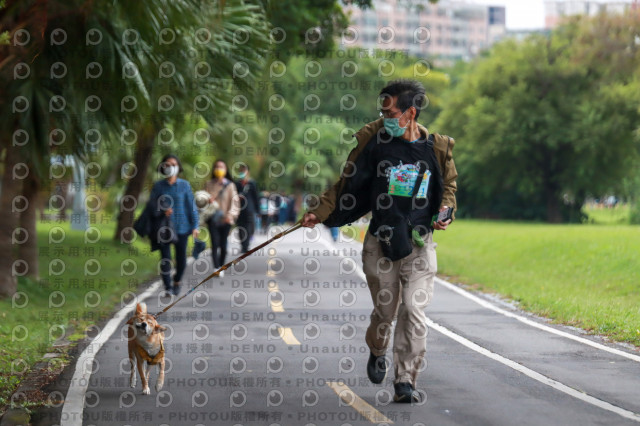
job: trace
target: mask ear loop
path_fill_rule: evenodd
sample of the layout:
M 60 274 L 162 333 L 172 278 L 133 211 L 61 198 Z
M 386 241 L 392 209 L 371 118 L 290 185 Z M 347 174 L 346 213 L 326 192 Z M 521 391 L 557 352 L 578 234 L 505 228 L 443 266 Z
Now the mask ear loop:
M 412 109 L 412 106 L 411 106 L 405 110 L 398 119 L 403 116 L 406 112 L 410 110 L 411 107 Z M 405 127 L 407 127 L 411 121 L 414 121 L 411 119 L 409 119 L 409 121 Z

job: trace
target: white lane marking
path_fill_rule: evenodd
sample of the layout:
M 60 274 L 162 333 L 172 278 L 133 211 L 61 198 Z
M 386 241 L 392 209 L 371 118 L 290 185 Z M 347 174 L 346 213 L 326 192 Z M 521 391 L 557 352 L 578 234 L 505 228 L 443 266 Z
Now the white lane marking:
M 503 315 L 517 320 L 525 324 L 556 335 L 564 337 L 589 346 L 611 353 L 621 356 L 636 362 L 640 362 L 640 356 L 629 353 L 624 351 L 609 347 L 582 337 L 573 335 L 567 332 L 561 331 L 508 311 L 498 307 L 489 302 L 478 297 L 472 294 L 467 291 L 436 277 L 436 282 L 453 291 L 469 299 L 486 308 Z
M 515 370 L 522 373 L 535 380 L 580 400 L 605 410 L 612 412 L 628 419 L 640 422 L 640 414 L 635 413 L 614 405 L 572 388 L 526 367 L 500 355 L 490 351 L 451 331 L 445 327 L 438 324 L 427 318 L 427 325 L 433 329 L 467 347 L 481 354 Z
M 503 315 L 517 320 L 532 327 L 584 344 L 606 352 L 614 354 L 631 360 L 636 362 L 640 362 L 640 356 L 601 344 L 579 336 L 550 327 L 509 311 L 502 309 L 487 301 L 463 289 L 436 276 L 435 282 L 469 299 L 486 308 Z M 357 272 L 362 279 L 366 280 L 362 269 L 358 266 Z M 322 238 L 322 243 L 329 248 L 334 248 L 329 245 L 328 241 Z
M 427 318 L 427 325 L 432 328 L 450 338 L 479 353 L 488 357 L 524 374 L 537 381 L 578 399 L 605 410 L 612 412 L 621 416 L 635 421 L 640 423 L 640 414 L 627 410 L 574 389 L 502 356 L 490 351 L 436 323 Z M 564 337 L 568 337 L 597 348 L 618 352 L 625 355 L 634 356 L 622 351 L 618 351 L 596 343 L 547 327 L 529 320 L 525 318 L 500 309 L 485 301 L 469 294 L 471 299 L 476 301 L 482 305 L 499 313 L 508 314 L 514 318 L 525 320 L 524 323 L 535 326 L 547 331 L 551 331 Z M 467 292 L 443 280 L 436 278 L 441 284 L 446 282 L 445 286 L 463 295 Z M 366 280 L 364 273 L 361 267 L 358 265 L 356 270 L 359 276 Z M 327 240 L 321 239 L 322 243 L 329 247 Z
M 83 412 L 85 395 L 92 372 L 91 364 L 103 345 L 117 329 L 118 325 L 134 311 L 136 304 L 150 296 L 160 288 L 161 281 L 156 281 L 143 293 L 116 313 L 112 319 L 106 324 L 104 328 L 85 349 L 77 360 L 75 370 L 66 396 L 61 415 L 61 424 L 68 426 L 81 426 L 83 419 Z
M 89 343 L 77 360 L 73 377 L 70 383 L 62 410 L 61 417 L 61 425 L 68 426 L 82 426 L 83 420 L 83 413 L 86 390 L 87 390 L 92 372 L 91 364 L 103 345 L 108 341 L 111 336 L 117 329 L 118 325 L 134 311 L 136 304 L 143 301 L 158 291 L 163 281 L 159 280 L 153 283 L 147 289 L 114 315 L 91 343 Z M 194 260 L 193 256 L 188 258 L 187 266 L 191 265 Z
M 352 390 L 346 385 L 340 382 L 328 381 L 327 384 L 340 398 L 347 405 L 351 407 L 372 423 L 378 424 L 382 423 L 393 424 L 394 422 L 389 419 L 376 409 L 361 398 Z

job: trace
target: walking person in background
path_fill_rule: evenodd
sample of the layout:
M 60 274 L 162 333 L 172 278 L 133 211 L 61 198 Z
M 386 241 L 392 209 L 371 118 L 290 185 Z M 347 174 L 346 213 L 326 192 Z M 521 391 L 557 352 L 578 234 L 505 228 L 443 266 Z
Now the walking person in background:
M 238 179 L 235 183 L 237 192 L 239 196 L 240 206 L 240 211 L 237 222 L 241 244 L 241 252 L 244 253 L 248 252 L 251 240 L 255 231 L 256 221 L 256 217 L 259 207 L 259 202 L 257 186 L 255 181 L 250 178 L 250 173 L 249 166 L 245 164 L 241 164 L 238 170 Z
M 210 195 L 210 203 L 216 202 L 219 207 L 215 214 L 211 217 L 207 223 L 211 238 L 211 245 L 213 265 L 216 270 L 225 264 L 227 249 L 227 242 L 231 227 L 235 222 L 240 212 L 240 203 L 236 189 L 226 164 L 223 160 L 216 160 L 213 164 L 213 168 L 212 179 L 206 183 L 205 189 Z M 220 277 L 224 276 L 224 272 L 220 272 Z
M 259 198 L 259 214 L 261 225 L 261 233 L 266 235 L 269 224 L 269 195 L 267 191 L 262 191 Z
M 295 195 L 290 196 L 290 202 L 287 208 L 287 221 L 294 223 L 297 221 L 297 213 L 296 204 L 297 200 Z
M 278 193 L 272 192 L 268 197 L 268 227 L 272 225 L 276 225 L 278 222 L 278 216 L 280 207 L 281 199 L 282 197 Z
M 199 218 L 190 184 L 177 176 L 183 169 L 179 160 L 175 155 L 168 154 L 164 156 L 157 169 L 160 174 L 166 178 L 155 182 L 152 188 L 149 201 L 142 216 L 134 226 L 139 234 L 148 234 L 151 240 L 152 250 L 159 249 L 161 254 L 161 275 L 165 290 L 167 296 L 179 294 L 181 282 L 186 266 L 186 254 L 187 242 L 190 235 L 197 239 L 199 233 L 198 228 Z M 175 246 L 176 269 L 172 285 L 171 274 L 171 245 Z M 141 233 L 140 228 L 146 226 L 145 231 Z
M 283 193 L 282 192 L 280 199 L 279 209 L 278 214 L 278 224 L 281 225 L 285 224 L 287 221 L 288 210 L 288 206 L 291 201 L 289 197 L 288 197 Z

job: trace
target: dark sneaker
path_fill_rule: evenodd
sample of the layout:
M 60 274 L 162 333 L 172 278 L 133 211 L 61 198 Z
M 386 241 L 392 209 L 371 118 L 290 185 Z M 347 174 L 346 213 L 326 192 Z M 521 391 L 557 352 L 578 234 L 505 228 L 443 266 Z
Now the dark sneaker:
M 385 379 L 387 371 L 386 359 L 384 355 L 380 356 L 376 356 L 371 352 L 367 365 L 367 373 L 368 377 L 372 383 L 376 384 L 380 384 Z
M 169 286 L 170 287 L 165 287 L 164 291 L 162 293 L 162 297 L 171 297 L 173 293 L 172 290 L 173 289 Z
M 172 291 L 175 296 L 179 295 L 180 291 L 180 284 L 181 283 L 178 282 L 174 283 Z
M 395 395 L 394 396 L 394 401 L 400 403 L 409 403 L 420 402 L 421 397 L 419 393 L 414 390 L 413 386 L 409 383 L 403 382 L 394 384 Z

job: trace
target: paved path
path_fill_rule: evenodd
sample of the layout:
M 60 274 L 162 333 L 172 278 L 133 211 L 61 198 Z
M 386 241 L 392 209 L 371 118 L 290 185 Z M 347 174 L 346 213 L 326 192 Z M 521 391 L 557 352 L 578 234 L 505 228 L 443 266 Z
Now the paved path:
M 160 393 L 155 392 L 156 369 L 151 374 L 152 395 L 142 395 L 139 380 L 137 389 L 128 388 L 126 342 L 123 337 L 123 323 L 130 314 L 122 312 L 122 321 L 114 320 L 114 334 L 102 333 L 105 341 L 95 357 L 85 351 L 83 365 L 88 381 L 72 380 L 70 371 L 62 381 L 73 383 L 62 412 L 62 424 L 107 425 L 359 425 L 382 424 L 425 425 L 640 425 L 640 354 L 601 345 L 597 340 L 557 327 L 552 328 L 513 309 L 474 296 L 439 280 L 433 301 L 426 311 L 431 326 L 428 338 L 427 363 L 418 383 L 426 396 L 426 402 L 415 406 L 391 403 L 393 388 L 391 374 L 382 385 L 373 385 L 367 380 L 365 367 L 368 356 L 364 335 L 372 305 L 360 265 L 360 245 L 354 242 L 333 243 L 325 227 L 319 232 L 300 229 L 239 265 L 234 272 L 208 282 L 161 318 L 161 323 L 170 327 L 166 342 L 168 365 L 165 386 Z M 188 266 L 190 285 L 211 272 L 209 256 Z M 162 305 L 155 288 L 146 302 L 151 312 L 157 312 Z M 40 424 L 54 424 L 61 421 L 53 415 Z M 231 243 L 231 256 L 236 257 L 238 245 Z M 82 392 L 87 391 L 84 407 L 80 404 Z M 82 368 L 74 373 L 76 378 L 82 377 Z

